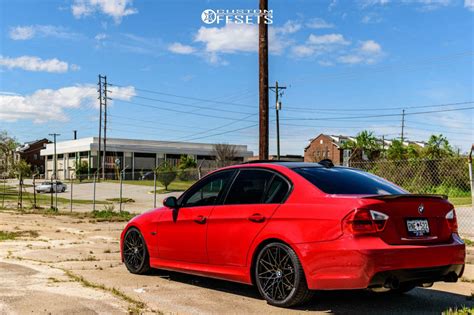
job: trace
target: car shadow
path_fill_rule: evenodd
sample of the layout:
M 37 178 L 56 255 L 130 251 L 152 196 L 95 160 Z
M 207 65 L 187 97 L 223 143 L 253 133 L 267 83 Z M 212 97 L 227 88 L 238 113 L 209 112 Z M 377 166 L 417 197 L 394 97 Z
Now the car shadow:
M 474 302 L 472 298 L 464 295 L 447 292 L 434 289 L 417 288 L 405 294 L 398 295 L 383 293 L 375 293 L 365 290 L 317 291 L 311 301 L 307 304 L 293 309 L 299 311 L 312 311 L 327 312 L 337 314 L 383 314 L 406 313 L 441 313 L 449 308 L 474 307 Z M 262 300 L 256 287 L 227 281 L 185 274 L 183 273 L 153 269 L 149 275 L 204 288 L 228 293 L 255 299 Z

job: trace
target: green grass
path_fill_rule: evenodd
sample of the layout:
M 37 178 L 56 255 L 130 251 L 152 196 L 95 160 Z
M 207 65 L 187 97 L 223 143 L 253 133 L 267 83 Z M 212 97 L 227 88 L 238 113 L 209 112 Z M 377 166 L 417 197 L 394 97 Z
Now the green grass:
M 472 240 L 465 238 L 463 238 L 464 243 L 468 246 L 470 246 L 474 244 L 474 242 Z
M 30 237 L 35 238 L 39 236 L 38 232 L 36 231 L 29 230 L 27 231 L 17 231 L 13 232 L 5 231 L 0 231 L 0 241 L 13 240 L 19 237 Z
M 471 195 L 466 197 L 449 197 L 448 199 L 453 205 L 458 206 L 471 205 L 472 203 Z
M 176 180 L 169 185 L 168 189 L 172 191 L 183 191 L 187 189 L 193 184 L 196 182 L 194 181 L 184 181 Z M 148 186 L 153 187 L 154 185 L 154 181 L 152 180 L 124 180 L 123 183 L 126 184 L 144 186 Z M 110 182 L 119 183 L 119 180 L 107 180 L 107 182 Z M 164 186 L 159 182 L 157 181 L 157 186 Z
M 121 199 L 122 203 L 134 203 L 135 201 L 134 199 L 130 198 L 109 198 L 105 200 L 112 202 L 115 202 L 119 203 Z
M 97 211 L 97 210 L 90 213 L 92 218 L 97 219 L 97 221 L 109 221 L 113 222 L 128 221 L 136 215 L 131 213 L 126 211 L 119 212 L 117 211 L 103 210 Z
M 441 314 L 446 315 L 469 315 L 474 314 L 474 307 L 468 307 L 464 306 L 459 308 L 458 307 L 454 308 L 450 308 L 446 310 Z

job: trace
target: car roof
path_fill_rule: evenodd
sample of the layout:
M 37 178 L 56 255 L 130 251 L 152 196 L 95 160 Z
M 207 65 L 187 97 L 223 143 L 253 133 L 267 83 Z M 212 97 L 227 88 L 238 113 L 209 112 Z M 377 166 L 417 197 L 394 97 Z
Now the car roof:
M 259 160 L 255 161 L 251 161 L 240 164 L 238 166 L 244 167 L 249 166 L 261 166 L 266 164 L 271 165 L 280 165 L 291 169 L 296 168 L 308 168 L 315 167 L 313 168 L 332 167 L 337 167 L 339 168 L 341 166 L 336 166 L 331 164 L 331 165 L 325 163 L 329 163 L 327 162 L 313 163 L 309 162 L 294 162 L 288 161 L 262 160 Z

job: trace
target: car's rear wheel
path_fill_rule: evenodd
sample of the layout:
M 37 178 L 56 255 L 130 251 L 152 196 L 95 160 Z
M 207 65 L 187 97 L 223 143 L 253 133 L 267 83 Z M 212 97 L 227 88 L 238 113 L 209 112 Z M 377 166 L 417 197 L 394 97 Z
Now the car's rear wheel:
M 64 186 L 61 191 L 64 192 L 65 192 L 66 188 Z
M 131 273 L 138 274 L 144 274 L 150 271 L 149 258 L 149 254 L 143 237 L 139 230 L 135 228 L 130 228 L 126 233 L 124 238 L 123 245 L 123 251 L 124 261 L 127 268 Z
M 268 303 L 275 306 L 286 307 L 293 306 L 307 302 L 312 297 L 312 292 L 308 289 L 303 269 L 301 264 L 295 252 L 288 246 L 282 243 L 275 242 L 265 245 L 257 256 L 255 264 L 255 280 L 260 294 L 266 299 Z

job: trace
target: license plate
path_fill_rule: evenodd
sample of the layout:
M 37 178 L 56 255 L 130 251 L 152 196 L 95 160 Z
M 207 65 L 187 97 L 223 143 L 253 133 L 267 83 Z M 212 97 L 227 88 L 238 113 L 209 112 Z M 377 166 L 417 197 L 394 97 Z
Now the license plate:
M 406 222 L 409 236 L 424 236 L 429 235 L 430 231 L 428 221 L 427 219 L 407 219 Z

